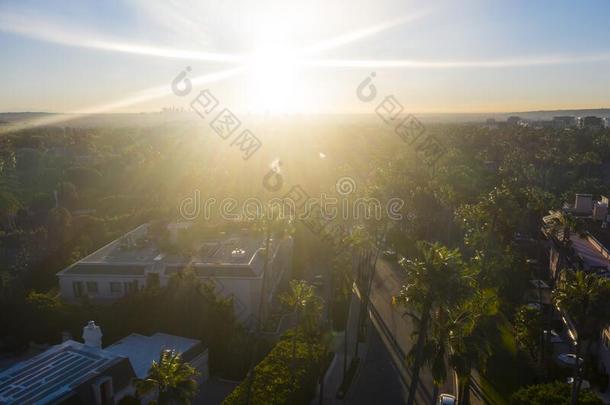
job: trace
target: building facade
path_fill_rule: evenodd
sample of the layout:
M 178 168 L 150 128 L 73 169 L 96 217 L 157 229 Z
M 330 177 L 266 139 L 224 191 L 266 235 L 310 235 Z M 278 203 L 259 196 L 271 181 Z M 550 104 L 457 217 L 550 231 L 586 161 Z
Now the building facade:
M 188 256 L 164 253 L 150 237 L 150 224 L 144 224 L 58 273 L 61 298 L 75 302 L 85 297 L 96 302 L 110 302 L 151 285 L 166 286 L 172 276 L 190 269 L 201 280 L 214 284 L 216 292 L 224 297 L 232 298 L 237 319 L 250 324 L 257 314 L 263 288 L 263 276 L 265 265 L 265 237 L 247 232 L 224 235 L 195 242 L 194 254 Z M 270 303 L 282 276 L 292 269 L 292 238 L 270 239 L 270 256 L 266 274 L 263 303 Z M 170 224 L 170 237 L 175 240 L 180 229 L 188 229 L 189 223 Z

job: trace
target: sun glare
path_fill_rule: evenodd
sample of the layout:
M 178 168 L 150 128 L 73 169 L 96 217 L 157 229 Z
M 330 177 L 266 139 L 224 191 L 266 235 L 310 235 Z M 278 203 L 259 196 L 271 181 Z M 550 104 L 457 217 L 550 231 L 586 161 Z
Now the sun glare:
M 297 57 L 294 47 L 290 42 L 290 33 L 288 26 L 266 25 L 256 37 L 256 45 L 248 60 L 248 101 L 252 111 L 259 113 L 287 113 L 298 110 L 302 103 L 303 89 L 303 78 L 297 62 Z

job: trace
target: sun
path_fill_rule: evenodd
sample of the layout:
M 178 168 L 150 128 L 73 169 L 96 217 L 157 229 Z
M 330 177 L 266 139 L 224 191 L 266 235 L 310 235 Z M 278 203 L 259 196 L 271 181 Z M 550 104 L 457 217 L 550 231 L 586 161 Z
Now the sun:
M 303 81 L 302 70 L 297 62 L 297 56 L 294 50 L 280 32 L 274 32 L 264 36 L 258 43 L 248 60 L 248 103 L 252 111 L 259 113 L 287 113 L 299 111 L 302 106 L 305 87 Z

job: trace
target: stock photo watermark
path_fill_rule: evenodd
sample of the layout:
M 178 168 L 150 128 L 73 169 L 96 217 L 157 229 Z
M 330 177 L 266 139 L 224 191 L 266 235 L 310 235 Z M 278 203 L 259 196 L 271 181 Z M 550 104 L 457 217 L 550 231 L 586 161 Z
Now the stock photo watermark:
M 434 167 L 439 159 L 447 152 L 446 148 L 432 135 L 425 135 L 426 130 L 424 125 L 414 116 L 410 114 L 403 114 L 404 110 L 404 106 L 398 101 L 394 95 L 388 95 L 376 106 L 374 110 L 376 114 L 385 124 L 394 128 L 394 132 L 401 138 L 401 140 L 409 145 L 414 146 L 415 150 L 429 166 Z M 373 72 L 358 85 L 356 92 L 356 96 L 361 102 L 368 103 L 373 102 L 377 97 L 378 93 L 377 88 L 373 83 L 377 73 Z
M 253 155 L 262 147 L 262 142 L 249 129 L 245 128 L 240 129 L 242 122 L 229 108 L 223 107 L 209 123 L 210 128 L 224 141 L 228 141 L 232 136 L 233 140 L 229 143 L 231 147 L 238 147 L 244 160 L 248 160 Z M 219 100 L 213 95 L 209 89 L 202 89 L 190 103 L 190 108 L 204 120 L 211 116 L 220 104 Z M 190 65 L 177 75 L 171 83 L 172 92 L 177 96 L 184 97 L 190 94 L 192 90 L 192 83 L 188 77 L 191 70 Z M 234 138 L 233 134 L 238 134 Z
M 331 221 L 336 219 L 345 221 L 352 220 L 381 220 L 386 219 L 398 221 L 403 219 L 401 209 L 404 205 L 404 201 L 399 198 L 390 198 L 385 202 L 373 197 L 366 197 L 348 198 L 356 189 L 356 182 L 351 177 L 341 177 L 336 184 L 336 189 L 338 196 L 322 193 L 316 197 L 312 197 L 306 193 L 300 185 L 292 186 L 288 193 L 281 197 L 274 197 L 265 201 L 260 198 L 250 197 L 241 201 L 230 197 L 219 199 L 211 197 L 203 198 L 200 190 L 194 190 L 192 195 L 181 200 L 179 207 L 180 216 L 184 219 L 190 221 L 201 219 L 208 220 L 214 218 L 221 218 L 227 220 L 252 220 L 277 217 L 292 218 L 299 220 L 306 220 L 311 217 L 314 212 L 319 211 L 323 217 Z

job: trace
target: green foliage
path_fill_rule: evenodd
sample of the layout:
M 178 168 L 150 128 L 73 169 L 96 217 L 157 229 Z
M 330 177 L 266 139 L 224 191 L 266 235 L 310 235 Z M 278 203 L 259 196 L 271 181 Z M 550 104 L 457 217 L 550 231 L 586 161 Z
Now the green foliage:
M 319 324 L 321 320 L 323 305 L 322 299 L 315 294 L 315 287 L 303 280 L 291 280 L 290 285 L 290 291 L 280 297 L 281 302 L 289 309 L 296 313 L 300 330 L 307 336 L 314 336 L 319 334 Z
M 483 321 L 480 330 L 486 344 L 489 348 L 490 356 L 485 363 L 485 368 L 479 371 L 479 377 L 478 381 L 486 397 L 488 397 L 490 403 L 506 403 L 512 394 L 522 387 L 536 382 L 536 371 L 529 355 L 519 350 L 513 332 L 513 327 L 501 312 L 492 317 Z
M 387 242 L 401 254 L 414 258 L 419 240 L 440 241 L 450 251 L 460 247 L 462 261 L 468 263 L 477 288 L 498 290 L 502 307 L 512 313 L 530 274 L 522 270 L 524 252 L 516 241 L 515 235 L 537 236 L 541 216 L 573 197 L 574 192 L 606 193 L 608 182 L 604 175 L 610 158 L 610 131 L 509 128 L 490 130 L 474 125 L 428 125 L 425 130 L 445 145 L 447 152 L 433 170 L 418 158 L 415 149 L 395 137 L 365 136 L 354 127 L 310 143 L 303 142 L 298 153 L 313 144 L 315 160 L 294 159 L 300 170 L 305 176 L 291 179 L 310 193 L 334 189 L 338 171 L 333 162 L 349 163 L 349 175 L 358 177 L 358 189 L 385 202 L 390 197 L 403 199 L 402 220 L 388 223 Z M 141 223 L 151 220 L 168 220 L 177 215 L 178 203 L 196 189 L 208 196 L 239 198 L 261 196 L 256 166 L 216 164 L 215 152 L 197 132 L 181 125 L 178 131 L 169 123 L 159 126 L 116 128 L 42 127 L 7 135 L 0 140 L 0 226 L 6 232 L 0 235 L 1 252 L 16 252 L 16 262 L 0 262 L 3 281 L 1 298 L 3 326 L 0 335 L 19 335 L 23 341 L 32 338 L 20 319 L 37 319 L 48 310 L 63 312 L 50 300 L 36 299 L 26 304 L 27 289 L 48 290 L 56 285 L 56 272 Z M 121 337 L 135 329 L 146 332 L 162 326 L 188 332 L 187 326 L 170 317 L 186 315 L 190 323 L 193 311 L 185 310 L 177 293 L 150 290 L 112 308 L 120 322 L 113 326 L 102 320 L 105 312 L 88 305 L 81 312 L 67 306 L 68 317 L 58 316 L 57 326 L 66 321 L 76 335 L 87 318 L 97 319 L 110 336 Z M 297 224 L 299 233 L 295 239 L 295 272 L 304 271 L 326 246 L 302 224 Z M 196 323 L 194 334 L 209 340 L 216 349 L 210 353 L 212 364 L 221 356 L 235 355 L 236 347 L 244 347 L 244 333 L 231 329 L 225 341 Z M 227 314 L 214 304 L 204 323 L 228 326 L 210 313 Z M 56 341 L 58 328 L 43 322 L 48 332 L 36 338 Z M 417 297 L 427 293 L 414 282 L 409 292 L 417 310 Z M 335 156 L 321 164 L 316 155 L 321 149 Z M 597 326 L 585 321 L 584 334 L 593 333 Z M 428 276 L 441 282 L 445 273 L 432 271 Z M 92 209 L 87 217 L 67 211 Z M 58 192 L 60 209 L 54 209 L 54 191 Z M 339 274 L 333 281 L 337 291 L 343 279 Z M 448 285 L 453 283 L 451 266 L 447 266 Z M 199 306 L 213 301 L 206 299 L 190 301 Z M 168 309 L 157 302 L 168 298 Z M 440 290 L 452 288 L 438 283 Z M 606 318 L 595 313 L 593 320 Z M 160 318 L 148 315 L 148 308 Z M 579 310 L 572 310 L 575 320 Z
M 410 391 L 409 398 L 414 398 L 420 366 L 427 362 L 431 367 L 435 384 L 442 384 L 447 376 L 445 360 L 452 349 L 452 365 L 462 380 L 469 380 L 474 357 L 479 355 L 473 332 L 476 328 L 478 319 L 496 310 L 494 291 L 476 291 L 476 269 L 465 264 L 458 249 L 450 249 L 439 244 L 420 243 L 418 247 L 420 251 L 420 257 L 413 260 L 404 260 L 400 263 L 406 274 L 407 284 L 402 287 L 399 295 L 393 298 L 394 304 L 405 306 L 405 314 L 413 318 L 417 340 L 408 354 L 408 360 L 412 362 L 414 379 Z
M 407 284 L 402 287 L 398 296 L 394 297 L 394 303 L 409 308 L 414 308 L 420 312 L 429 311 L 435 307 L 445 305 L 460 299 L 463 294 L 471 288 L 473 279 L 471 273 L 464 265 L 460 252 L 456 249 L 450 249 L 439 244 L 420 243 L 418 246 L 420 251 L 420 258 L 412 260 L 406 259 L 400 263 L 404 271 Z
M 335 254 L 332 260 L 331 285 L 333 290 L 331 296 L 330 310 L 331 312 L 332 325 L 335 330 L 344 330 L 347 320 L 347 315 L 351 298 L 353 281 L 352 270 L 351 256 L 343 252 L 339 255 Z
M 515 336 L 521 348 L 528 351 L 528 352 L 534 361 L 538 359 L 541 343 L 543 327 L 543 323 L 541 310 L 524 305 L 518 309 L 513 323 L 514 325 Z
M 558 286 L 553 292 L 553 299 L 556 305 L 567 313 L 577 329 L 578 339 L 585 339 L 591 336 L 596 336 L 603 325 L 610 323 L 610 303 L 608 299 L 610 295 L 610 280 L 592 273 L 579 272 L 575 272 L 568 270 L 564 270 Z
M 59 203 L 62 207 L 71 208 L 76 208 L 79 198 L 76 186 L 70 182 L 62 182 L 57 185 L 57 198 Z
M 172 350 L 161 350 L 159 361 L 153 361 L 147 377 L 144 379 L 135 379 L 134 384 L 139 395 L 145 396 L 153 392 L 157 394 L 157 404 L 162 405 L 184 404 L 188 405 L 197 393 L 198 387 L 196 380 L 199 374 L 191 365 L 181 360 L 180 354 Z
M 250 403 L 254 405 L 271 404 L 309 404 L 314 394 L 315 388 L 320 370 L 320 364 L 324 359 L 326 347 L 320 340 L 312 341 L 300 333 L 296 334 L 296 368 L 293 380 L 291 371 L 292 359 L 292 335 L 295 331 L 288 331 L 273 348 L 269 354 L 255 367 L 250 394 Z M 249 379 L 245 379 L 223 402 L 223 405 L 242 404 L 246 403 Z
M 141 402 L 135 396 L 129 395 L 125 395 L 118 403 L 118 405 L 141 405 Z
M 94 305 L 85 301 L 79 304 L 68 304 L 59 299 L 57 292 L 39 293 L 32 292 L 25 297 L 15 297 L 5 302 L 0 300 L 10 311 L 1 311 L 0 321 L 9 327 L 0 330 L 0 338 L 12 338 L 24 345 L 32 340 L 39 343 L 60 343 L 62 331 L 68 331 L 75 337 L 79 338 L 87 321 L 93 319 L 103 328 L 105 344 L 110 344 L 132 333 L 139 333 L 148 335 L 158 332 L 163 332 L 201 340 L 209 350 L 210 371 L 228 373 L 237 378 L 242 376 L 245 360 L 244 352 L 247 347 L 243 344 L 245 332 L 234 318 L 232 301 L 217 297 L 212 286 L 199 281 L 192 272 L 187 271 L 171 278 L 167 287 L 137 291 L 110 305 Z M 234 346 L 241 341 L 241 345 Z
M 231 343 L 239 334 L 244 333 L 236 322 L 233 312 L 233 305 L 230 300 L 219 298 L 215 293 L 212 285 L 199 281 L 191 270 L 172 276 L 166 288 L 146 289 L 130 295 L 111 305 L 110 309 L 100 312 L 101 317 L 98 323 L 104 328 L 104 340 L 109 343 L 117 340 L 132 332 L 151 334 L 158 331 L 201 340 L 210 349 L 210 367 L 212 371 L 224 371 L 224 361 L 235 355 Z
M 533 385 L 521 389 L 512 395 L 510 405 L 546 405 L 550 404 L 557 405 L 566 405 L 570 404 L 570 397 L 571 387 L 567 384 L 559 382 L 545 384 Z M 580 405 L 602 405 L 603 403 L 596 395 L 589 391 L 581 393 L 577 403 Z
M 33 340 L 38 343 L 57 343 L 61 336 L 62 328 L 66 323 L 67 308 L 55 293 L 40 293 L 32 292 L 28 294 L 25 303 L 25 311 L 27 315 L 28 323 L 26 326 L 27 335 Z
M 65 175 L 67 180 L 73 183 L 78 187 L 82 189 L 94 187 L 100 182 L 101 178 L 101 174 L 96 170 L 92 168 L 84 167 L 72 167 L 67 169 Z

